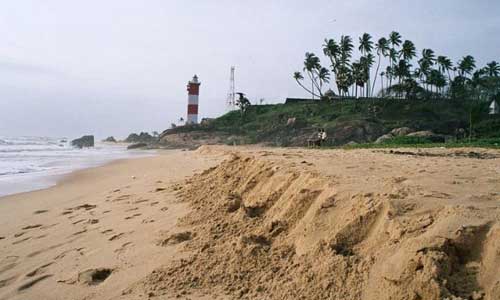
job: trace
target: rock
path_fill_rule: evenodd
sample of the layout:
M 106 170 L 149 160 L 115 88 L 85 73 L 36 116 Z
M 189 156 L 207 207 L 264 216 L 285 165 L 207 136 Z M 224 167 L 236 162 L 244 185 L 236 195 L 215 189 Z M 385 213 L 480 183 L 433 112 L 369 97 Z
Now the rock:
M 115 143 L 117 142 L 115 138 L 112 136 L 110 136 L 103 140 L 103 142 L 108 142 Z
M 381 144 L 385 142 L 394 138 L 394 136 L 390 133 L 388 134 L 386 134 L 379 137 L 374 143 L 377 144 Z
M 130 145 L 126 148 L 129 149 L 133 149 L 144 148 L 148 146 L 148 144 L 144 143 L 136 143 L 131 145 Z
M 433 133 L 435 132 L 429 131 L 416 131 L 418 132 L 414 132 L 407 135 L 405 136 L 411 137 L 424 138 L 434 143 L 445 143 L 448 138 L 449 137 L 444 135 L 438 134 Z
M 73 140 L 71 143 L 72 146 L 79 148 L 94 147 L 94 136 L 92 135 L 86 135 L 88 136 L 84 136 L 78 139 Z
M 396 128 L 391 131 L 390 134 L 393 136 L 404 136 L 416 131 L 408 127 L 399 127 L 401 128 Z
M 328 137 L 334 140 L 336 144 L 342 145 L 352 141 L 359 143 L 363 143 L 375 141 L 376 139 L 384 133 L 384 127 L 379 123 L 374 121 L 368 120 L 350 120 L 346 121 L 340 122 L 333 128 L 328 129 Z
M 351 141 L 345 144 L 347 146 L 353 146 L 358 144 L 358 143 L 354 141 Z
M 157 139 L 148 133 L 146 132 L 141 132 L 139 135 L 135 133 L 130 134 L 124 141 L 128 143 L 151 143 L 156 141 Z
M 407 136 L 414 137 L 429 137 L 437 135 L 431 131 L 418 131 L 416 132 L 415 132 L 407 134 Z

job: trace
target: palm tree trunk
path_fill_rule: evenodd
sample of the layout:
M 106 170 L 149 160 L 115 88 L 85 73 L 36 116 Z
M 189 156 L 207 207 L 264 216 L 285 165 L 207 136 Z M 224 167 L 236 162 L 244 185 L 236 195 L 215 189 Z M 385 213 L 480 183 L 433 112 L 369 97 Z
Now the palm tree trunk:
M 376 71 L 374 80 L 373 85 L 371 90 L 371 94 L 373 95 L 375 86 L 376 84 L 377 79 L 380 66 L 381 62 L 381 56 L 382 55 L 378 54 L 379 59 Z
M 314 95 L 313 91 L 312 91 L 307 88 L 298 80 L 296 80 L 299 85 L 300 86 L 306 91 L 312 95 L 314 99 Z

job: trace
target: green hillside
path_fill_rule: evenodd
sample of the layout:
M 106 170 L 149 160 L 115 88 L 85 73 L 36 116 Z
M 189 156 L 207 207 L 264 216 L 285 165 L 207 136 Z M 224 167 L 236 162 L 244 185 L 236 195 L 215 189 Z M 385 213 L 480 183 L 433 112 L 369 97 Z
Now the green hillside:
M 461 139 L 469 140 L 470 120 L 472 116 L 472 140 L 489 140 L 497 143 L 500 139 L 500 115 L 493 116 L 488 114 L 488 103 L 472 104 L 461 101 L 442 100 L 416 101 L 388 99 L 366 99 L 360 100 L 312 101 L 285 104 L 267 105 L 251 105 L 243 115 L 238 111 L 233 111 L 203 124 L 179 127 L 168 131 L 173 133 L 197 131 L 214 132 L 227 137 L 227 143 L 247 144 L 258 143 L 280 146 L 302 146 L 306 144 L 308 139 L 320 128 L 327 130 L 330 146 L 342 145 L 350 142 L 363 143 L 373 142 L 379 137 L 395 128 L 408 127 L 418 131 L 431 131 L 437 134 L 445 135 L 453 139 L 458 135 L 459 129 L 463 129 Z

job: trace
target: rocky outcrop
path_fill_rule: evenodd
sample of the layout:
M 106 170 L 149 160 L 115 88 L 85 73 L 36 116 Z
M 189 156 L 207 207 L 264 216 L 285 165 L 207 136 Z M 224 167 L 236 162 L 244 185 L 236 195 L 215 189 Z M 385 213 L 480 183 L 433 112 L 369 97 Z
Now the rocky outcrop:
M 414 132 L 414 130 L 410 128 L 406 127 L 399 127 L 401 128 L 396 128 L 392 130 L 388 133 L 381 136 L 375 141 L 375 144 L 381 144 L 394 138 L 395 137 L 405 136 L 413 132 Z
M 333 138 L 333 143 L 337 145 L 342 145 L 347 143 L 351 141 L 358 143 L 364 143 L 373 141 L 383 133 L 383 126 L 375 121 L 367 120 L 349 120 L 351 121 L 342 122 L 338 124 L 333 130 L 327 130 L 328 136 Z
M 423 138 L 435 143 L 444 143 L 449 137 L 445 135 L 439 134 L 437 134 L 431 131 L 416 131 L 418 132 L 414 132 L 407 135 L 408 137 L 412 137 Z
M 92 135 L 87 135 L 80 138 L 76 139 L 71 142 L 71 145 L 78 148 L 83 148 L 94 147 L 94 136 Z
M 109 136 L 111 137 L 108 137 L 102 141 L 105 142 L 115 143 L 117 142 L 115 138 L 113 136 Z
M 157 141 L 157 138 L 153 137 L 153 136 L 146 132 L 142 132 L 139 134 L 133 133 L 128 136 L 124 141 L 124 142 L 131 143 L 152 143 Z
M 148 144 L 144 143 L 134 143 L 136 144 L 132 144 L 127 147 L 127 149 L 135 149 L 144 148 L 148 146 Z

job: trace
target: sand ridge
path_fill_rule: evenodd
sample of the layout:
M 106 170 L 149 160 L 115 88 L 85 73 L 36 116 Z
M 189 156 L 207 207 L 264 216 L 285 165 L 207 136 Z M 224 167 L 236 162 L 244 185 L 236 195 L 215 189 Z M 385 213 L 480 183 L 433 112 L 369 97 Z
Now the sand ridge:
M 499 299 L 500 295 L 500 153 L 494 150 L 396 149 L 392 151 L 362 150 L 317 150 L 250 147 L 204 146 L 195 151 L 168 151 L 158 156 L 118 162 L 107 166 L 79 172 L 69 177 L 54 188 L 0 199 L 0 299 L 306 299 Z
M 188 238 L 180 240 L 189 256 L 172 262 L 152 273 L 135 288 L 160 297 L 173 291 L 180 295 L 202 292 L 234 298 L 257 299 L 496 299 L 500 296 L 498 240 L 500 232 L 499 222 L 500 186 L 498 182 L 498 159 L 496 153 L 484 153 L 485 160 L 454 153 L 447 155 L 441 150 L 435 150 L 433 155 L 408 155 L 392 166 L 388 165 L 399 153 L 381 154 L 371 151 L 336 152 L 266 151 L 236 153 L 219 165 L 193 177 L 178 187 L 178 196 L 190 205 L 192 210 L 179 224 L 184 228 L 190 228 Z M 435 169 L 450 174 L 457 164 L 480 170 L 472 171 L 468 194 L 461 194 L 464 188 L 449 189 Z M 372 177 L 370 173 L 356 173 L 358 185 L 349 183 L 354 163 L 359 168 L 371 166 L 375 175 L 378 168 L 393 169 Z M 324 160 L 335 164 L 336 171 L 326 173 Z M 417 180 L 423 172 L 430 180 L 421 183 Z M 400 171 L 405 167 L 416 169 L 401 176 Z M 415 168 L 416 164 L 426 164 L 426 170 Z M 327 156 L 343 156 L 339 161 Z

